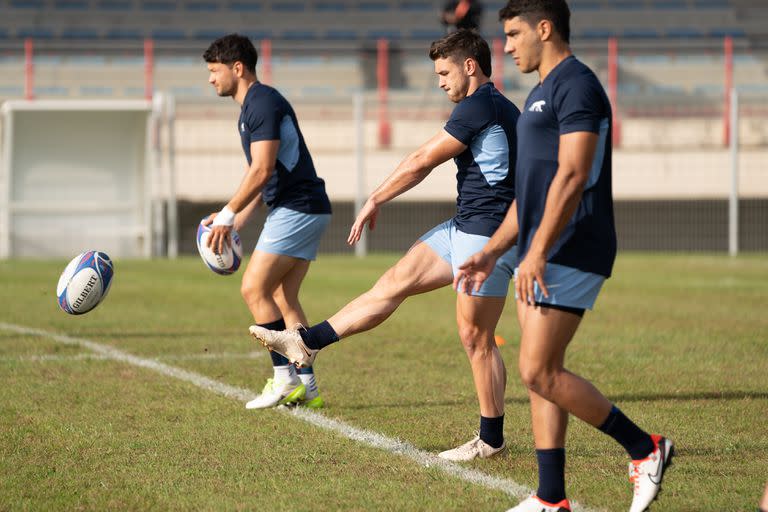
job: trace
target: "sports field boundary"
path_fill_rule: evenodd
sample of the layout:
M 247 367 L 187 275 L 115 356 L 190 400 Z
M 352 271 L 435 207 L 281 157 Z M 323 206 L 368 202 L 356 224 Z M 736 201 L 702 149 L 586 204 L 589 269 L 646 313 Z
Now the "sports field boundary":
M 435 468 L 452 477 L 492 490 L 499 491 L 518 499 L 526 497 L 534 491 L 509 479 L 498 477 L 445 460 L 432 453 L 419 449 L 407 442 L 385 436 L 375 432 L 358 428 L 311 410 L 299 408 L 292 409 L 278 408 L 276 411 L 374 448 L 405 457 L 425 468 Z M 110 346 L 86 339 L 50 332 L 40 329 L 0 322 L 0 330 L 26 335 L 50 339 L 66 345 L 80 346 L 108 359 L 142 368 L 189 383 L 218 395 L 245 403 L 254 398 L 257 394 L 250 390 L 229 385 L 200 374 L 165 364 L 157 360 L 139 357 Z M 592 509 L 573 501 L 571 503 L 574 512 L 598 512 L 597 509 Z M 513 504 L 500 504 L 500 510 Z

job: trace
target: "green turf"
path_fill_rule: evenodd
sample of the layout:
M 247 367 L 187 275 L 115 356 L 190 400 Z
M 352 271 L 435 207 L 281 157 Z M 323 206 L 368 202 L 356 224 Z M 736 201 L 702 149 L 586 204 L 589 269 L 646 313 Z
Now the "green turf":
M 367 446 L 274 411 L 246 411 L 239 402 L 129 364 L 79 357 L 89 350 L 42 337 L 0 332 L 0 510 L 165 510 L 504 510 L 515 503 L 510 497 L 420 466 L 404 457 Z M 653 511 L 754 510 L 768 474 L 768 412 L 768 316 L 762 311 L 768 297 L 768 258 L 759 257 L 622 254 L 592 313 L 588 314 L 570 350 L 567 367 L 591 380 L 643 428 L 670 436 L 677 444 L 678 456 Z M 107 300 L 90 314 L 73 318 L 57 309 L 54 287 L 65 262 L 0 262 L 1 322 L 81 337 L 205 375 L 226 384 L 258 391 L 271 371 L 267 358 L 178 359 L 184 355 L 261 352 L 246 335 L 250 317 L 239 295 L 239 276 L 221 277 L 205 270 L 198 258 L 175 261 L 116 261 L 116 278 Z M 321 354 L 316 367 L 328 417 L 407 442 L 433 453 L 468 440 L 479 421 L 469 367 L 455 332 L 453 292 L 447 289 L 410 299 L 383 326 L 332 346 Z M 596 510 L 627 511 L 631 499 L 624 453 L 612 440 L 574 419 L 568 436 L 568 495 Z M 508 341 L 501 349 L 509 371 L 505 429 L 509 450 L 503 457 L 469 463 L 465 466 L 534 487 L 536 472 L 525 392 L 516 377 L 517 327 L 509 304 L 498 330 Z M 318 321 L 367 288 L 397 256 L 378 255 L 362 260 L 339 256 L 323 256 L 310 269 L 301 298 L 310 318 Z

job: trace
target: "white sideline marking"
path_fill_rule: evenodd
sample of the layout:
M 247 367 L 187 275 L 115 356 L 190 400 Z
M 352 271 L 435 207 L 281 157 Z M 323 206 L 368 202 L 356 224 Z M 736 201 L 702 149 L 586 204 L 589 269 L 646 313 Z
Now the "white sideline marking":
M 533 490 L 508 479 L 496 477 L 452 462 L 441 459 L 432 453 L 421 450 L 406 442 L 391 438 L 375 432 L 357 428 L 314 411 L 298 408 L 293 410 L 279 407 L 279 411 L 324 429 L 329 430 L 348 438 L 369 446 L 403 456 L 426 468 L 433 467 L 449 475 L 464 481 L 482 486 L 488 489 L 500 491 L 515 498 L 524 498 L 531 494 Z M 141 358 L 115 348 L 88 340 L 17 325 L 0 322 L 0 329 L 26 335 L 32 335 L 51 339 L 64 344 L 84 347 L 106 358 L 144 368 L 184 381 L 222 396 L 244 402 L 251 400 L 257 394 L 247 389 L 234 387 L 193 372 L 170 366 L 156 360 Z M 598 512 L 572 501 L 573 512 Z
M 0 361 L 7 362 L 61 362 L 91 360 L 98 361 L 113 360 L 111 356 L 86 353 L 87 354 L 80 353 L 69 355 L 59 355 L 53 354 L 34 356 L 1 357 Z M 260 352 L 240 353 L 232 352 L 223 352 L 219 353 L 187 354 L 157 356 L 149 360 L 160 361 L 169 360 L 174 361 L 197 360 L 244 359 L 258 359 L 264 357 L 264 354 Z

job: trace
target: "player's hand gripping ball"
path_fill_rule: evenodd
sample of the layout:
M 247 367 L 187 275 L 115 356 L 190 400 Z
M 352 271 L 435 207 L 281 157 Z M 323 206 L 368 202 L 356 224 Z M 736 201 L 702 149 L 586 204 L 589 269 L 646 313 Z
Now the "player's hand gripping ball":
M 197 246 L 200 256 L 208 268 L 217 274 L 228 275 L 237 271 L 242 261 L 242 257 L 243 253 L 241 240 L 237 232 L 233 228 L 231 232 L 231 246 L 225 246 L 221 254 L 217 254 L 206 244 L 211 231 L 210 226 L 203 225 L 204 218 L 198 226 L 196 237 Z
M 68 314 L 77 315 L 83 314 L 93 309 L 104 300 L 110 288 L 114 273 L 113 263 L 106 253 L 97 251 L 87 251 L 77 256 L 69 262 L 59 279 L 57 287 L 57 297 L 60 308 Z

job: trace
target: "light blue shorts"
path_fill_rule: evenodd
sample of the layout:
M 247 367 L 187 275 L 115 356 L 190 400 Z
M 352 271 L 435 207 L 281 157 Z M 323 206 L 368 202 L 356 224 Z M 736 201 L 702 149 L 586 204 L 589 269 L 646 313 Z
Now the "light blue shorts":
M 299 212 L 287 208 L 277 207 L 269 213 L 255 248 L 266 253 L 284 255 L 306 260 L 315 260 L 320 240 L 331 219 L 331 214 L 312 214 Z
M 490 238 L 485 236 L 464 233 L 457 229 L 455 223 L 452 219 L 438 225 L 418 239 L 425 243 L 442 258 L 451 265 L 454 277 L 460 267 L 469 257 L 483 249 Z M 499 258 L 493 271 L 477 292 L 471 292 L 473 296 L 506 297 L 516 263 L 516 247 L 513 247 Z
M 544 281 L 550 297 L 545 297 L 541 291 L 538 283 L 534 283 L 535 302 L 540 303 L 579 309 L 592 309 L 605 279 L 602 275 L 586 272 L 573 268 L 551 263 L 547 263 L 545 268 Z M 517 276 L 518 271 L 516 267 L 513 274 Z

